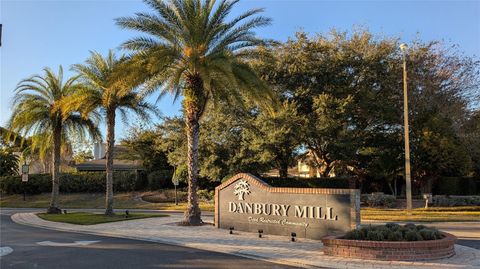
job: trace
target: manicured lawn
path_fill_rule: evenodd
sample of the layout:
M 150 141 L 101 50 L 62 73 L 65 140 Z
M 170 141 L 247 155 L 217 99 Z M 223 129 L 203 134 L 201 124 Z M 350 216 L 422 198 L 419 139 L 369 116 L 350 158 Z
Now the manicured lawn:
M 123 209 L 142 209 L 165 210 L 184 210 L 186 207 L 186 203 L 179 203 L 179 205 L 175 205 L 174 203 L 151 203 L 140 200 L 141 193 L 117 193 L 114 197 L 114 208 Z M 79 208 L 85 208 L 100 209 L 104 208 L 105 198 L 104 193 L 73 193 L 69 194 L 60 194 L 59 201 L 60 208 L 70 208 L 74 209 Z M 0 207 L 25 208 L 47 208 L 50 200 L 50 193 L 43 193 L 45 194 L 33 195 L 27 195 L 25 202 L 22 195 L 5 195 L 0 196 Z M 200 207 L 202 211 L 214 211 L 214 206 L 213 202 L 200 202 Z
M 414 209 L 411 215 L 407 215 L 406 210 L 396 209 L 361 208 L 361 212 L 362 220 L 395 221 L 437 222 L 444 221 L 480 221 L 480 206 L 465 206 L 461 207 L 433 207 L 426 209 L 422 208 Z M 183 210 L 187 207 L 185 203 L 179 203 L 179 206 L 172 203 L 152 203 L 146 202 L 140 199 L 141 193 L 116 193 L 115 198 L 114 207 L 120 209 L 145 209 L 168 210 Z M 100 209 L 104 208 L 104 193 L 75 193 L 73 194 L 60 194 L 60 204 L 61 208 L 89 208 Z M 0 207 L 12 207 L 17 208 L 21 207 L 38 208 L 47 208 L 49 204 L 50 194 L 46 193 L 44 194 L 27 196 L 27 201 L 23 202 L 23 195 L 9 195 L 0 197 Z M 213 202 L 200 202 L 201 210 L 205 212 L 214 210 L 214 206 Z
M 361 208 L 361 216 L 362 220 L 394 221 L 430 222 L 459 221 L 480 221 L 480 206 L 469 206 L 467 207 L 441 207 L 424 209 L 424 208 L 412 210 L 411 214 L 409 216 L 406 210 L 398 209 L 387 209 L 365 208 Z
M 45 220 L 57 222 L 61 222 L 73 224 L 84 225 L 90 225 L 104 223 L 112 222 L 129 220 L 146 218 L 159 217 L 165 217 L 169 215 L 163 214 L 157 214 L 135 213 L 130 213 L 128 218 L 125 217 L 125 214 L 117 214 L 110 216 L 105 215 L 100 213 L 82 212 L 73 212 L 66 214 L 52 214 L 40 213 L 36 215 Z

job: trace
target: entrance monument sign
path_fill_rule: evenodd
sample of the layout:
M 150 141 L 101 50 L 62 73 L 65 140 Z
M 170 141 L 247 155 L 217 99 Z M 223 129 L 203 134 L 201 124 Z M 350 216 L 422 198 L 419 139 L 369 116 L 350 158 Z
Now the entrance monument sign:
M 348 231 L 359 226 L 360 222 L 360 191 L 356 189 L 301 188 L 289 188 L 273 187 L 252 175 L 241 173 L 227 180 L 215 189 L 215 227 L 228 229 L 233 226 L 234 230 L 256 232 L 261 229 L 266 234 L 286 235 L 290 236 L 293 231 L 297 236 L 313 239 L 320 239 L 325 236 Z

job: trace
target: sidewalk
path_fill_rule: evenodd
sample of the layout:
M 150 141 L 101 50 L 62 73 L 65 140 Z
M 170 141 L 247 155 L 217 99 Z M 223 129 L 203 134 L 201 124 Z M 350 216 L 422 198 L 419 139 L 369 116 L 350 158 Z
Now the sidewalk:
M 277 263 L 312 268 L 318 267 L 337 268 L 427 268 L 480 268 L 480 251 L 472 248 L 456 245 L 457 254 L 452 258 L 434 261 L 416 262 L 405 262 L 371 261 L 331 257 L 323 254 L 322 245 L 320 241 L 299 238 L 297 242 L 290 242 L 288 237 L 280 236 L 264 235 L 264 238 L 258 238 L 257 234 L 235 231 L 234 235 L 228 234 L 228 230 L 218 229 L 209 225 L 194 227 L 177 226 L 175 223 L 181 220 L 182 215 L 172 215 L 168 217 L 133 220 L 85 226 L 53 222 L 42 220 L 32 213 L 18 213 L 12 216 L 12 220 L 20 224 L 71 232 L 76 232 L 141 240 L 184 246 L 205 250 L 236 255 L 244 257 L 263 260 Z M 203 216 L 204 221 L 212 223 L 212 217 Z

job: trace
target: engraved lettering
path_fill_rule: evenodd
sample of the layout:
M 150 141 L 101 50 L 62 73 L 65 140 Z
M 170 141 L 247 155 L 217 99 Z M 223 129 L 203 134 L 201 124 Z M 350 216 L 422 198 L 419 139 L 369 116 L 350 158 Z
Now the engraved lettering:
M 288 211 L 290 207 L 290 205 L 280 205 L 283 213 L 282 212 L 282 216 L 288 216 Z
M 306 218 L 307 212 L 307 206 L 301 206 L 303 207 L 297 206 L 295 206 L 295 217 L 302 218 Z

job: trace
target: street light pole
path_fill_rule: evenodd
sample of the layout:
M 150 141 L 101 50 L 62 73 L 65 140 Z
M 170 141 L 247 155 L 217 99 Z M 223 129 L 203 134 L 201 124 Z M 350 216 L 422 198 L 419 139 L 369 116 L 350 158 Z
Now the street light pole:
M 407 45 L 401 43 L 400 48 L 403 53 L 403 77 L 404 109 L 404 131 L 405 153 L 405 171 L 406 187 L 406 191 L 407 209 L 408 211 L 412 210 L 412 199 L 411 180 L 410 157 L 409 134 L 408 111 L 408 105 L 407 82 L 407 76 L 406 55 Z

